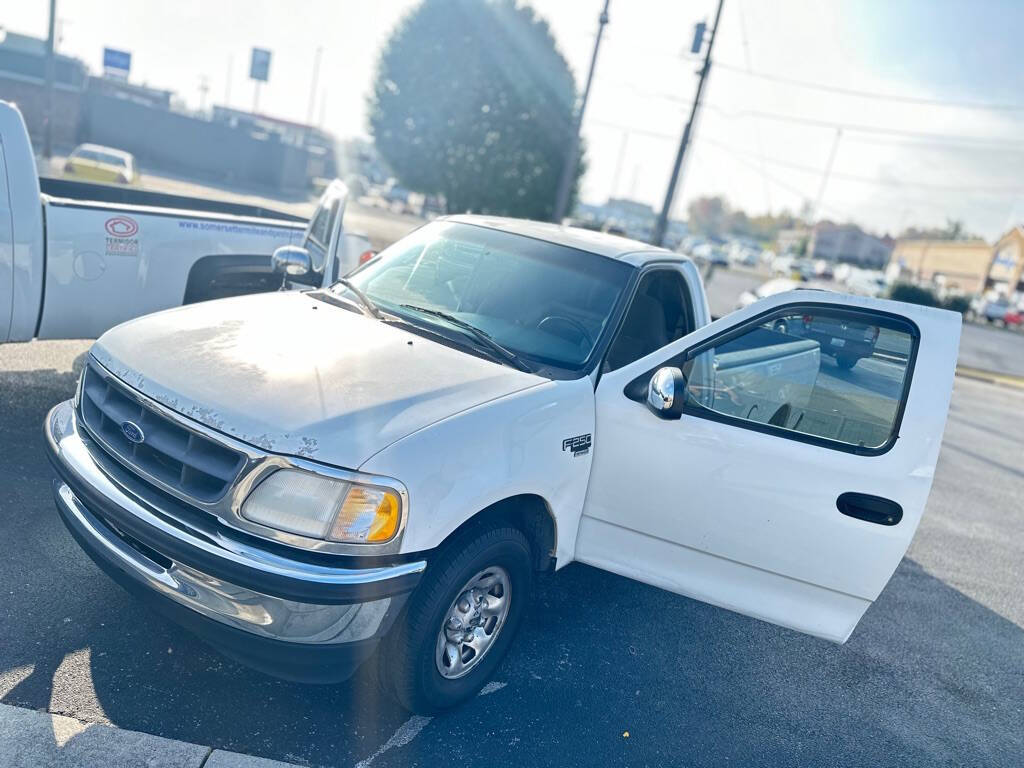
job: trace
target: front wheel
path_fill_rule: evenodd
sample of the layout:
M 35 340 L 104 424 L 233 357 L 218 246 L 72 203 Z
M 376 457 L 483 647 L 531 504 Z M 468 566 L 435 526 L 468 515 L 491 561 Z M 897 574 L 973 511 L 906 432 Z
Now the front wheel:
M 841 355 L 836 358 L 836 362 L 839 368 L 843 370 L 850 370 L 855 366 L 859 358 L 845 355 Z
M 519 626 L 532 589 L 532 562 L 530 544 L 520 529 L 499 525 L 471 530 L 453 540 L 438 553 L 383 647 L 380 662 L 385 685 L 405 708 L 418 714 L 431 714 L 453 707 L 476 695 L 496 669 L 506 653 Z

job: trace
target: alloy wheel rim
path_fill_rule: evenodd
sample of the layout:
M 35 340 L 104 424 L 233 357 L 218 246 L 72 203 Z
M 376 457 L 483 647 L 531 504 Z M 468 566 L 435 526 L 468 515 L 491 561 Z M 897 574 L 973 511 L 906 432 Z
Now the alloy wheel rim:
M 460 589 L 444 616 L 436 641 L 435 663 L 439 672 L 445 679 L 456 679 L 464 676 L 477 666 L 493 645 L 503 627 L 509 612 L 511 596 L 511 583 L 508 571 L 498 566 L 493 566 L 477 573 Z

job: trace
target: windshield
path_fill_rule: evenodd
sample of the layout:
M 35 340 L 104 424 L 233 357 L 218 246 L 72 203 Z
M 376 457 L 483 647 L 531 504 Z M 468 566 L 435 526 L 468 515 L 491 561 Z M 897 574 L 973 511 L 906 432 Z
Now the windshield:
M 527 237 L 462 223 L 436 222 L 426 226 L 382 252 L 380 256 L 348 279 L 381 309 L 418 324 L 457 331 L 458 327 L 433 313 L 419 312 L 414 307 L 443 312 L 480 330 L 518 356 L 543 364 L 573 370 L 584 369 L 605 331 L 611 315 L 634 268 L 602 256 Z M 338 283 L 330 290 L 340 294 L 348 290 Z

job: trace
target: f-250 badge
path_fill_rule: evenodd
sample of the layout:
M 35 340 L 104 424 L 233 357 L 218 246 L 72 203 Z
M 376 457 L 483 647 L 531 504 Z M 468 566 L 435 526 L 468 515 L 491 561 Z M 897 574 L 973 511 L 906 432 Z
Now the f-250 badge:
M 576 457 L 588 454 L 592 445 L 592 438 L 590 433 L 564 439 L 562 443 L 562 452 L 571 451 L 574 457 Z

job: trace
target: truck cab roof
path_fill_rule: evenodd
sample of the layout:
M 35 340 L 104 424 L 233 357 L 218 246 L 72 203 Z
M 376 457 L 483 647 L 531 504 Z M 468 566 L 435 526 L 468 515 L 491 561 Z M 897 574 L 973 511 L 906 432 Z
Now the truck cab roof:
M 656 247 L 644 242 L 620 236 L 552 223 L 496 216 L 467 214 L 443 217 L 443 220 L 480 226 L 532 238 L 626 262 L 635 266 L 641 266 L 652 261 L 688 261 L 687 257 L 664 248 Z

